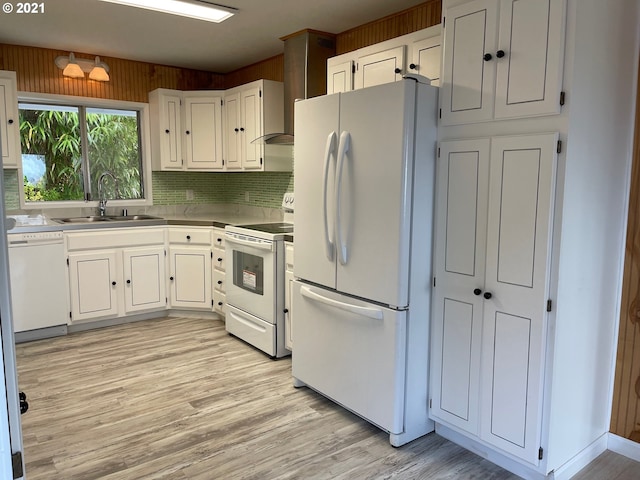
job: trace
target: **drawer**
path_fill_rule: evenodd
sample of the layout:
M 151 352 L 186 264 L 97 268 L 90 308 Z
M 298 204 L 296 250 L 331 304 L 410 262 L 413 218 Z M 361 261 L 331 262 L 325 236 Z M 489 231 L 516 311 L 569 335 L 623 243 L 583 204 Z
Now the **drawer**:
M 285 266 L 286 270 L 293 270 L 294 258 L 294 248 L 293 243 L 287 242 L 285 244 Z
M 213 244 L 215 248 L 218 248 L 224 250 L 225 246 L 224 229 L 217 229 L 217 228 L 213 230 Z
M 225 286 L 225 272 L 217 270 L 214 270 L 213 275 L 213 285 L 215 290 L 217 291 L 224 292 L 226 291 Z
M 132 247 L 150 245 L 164 245 L 164 228 L 121 228 L 117 229 L 107 228 L 94 230 L 90 232 L 76 232 L 64 233 L 67 249 L 68 251 L 92 249 L 127 247 Z
M 223 315 L 227 314 L 226 313 L 226 296 L 224 293 L 216 291 L 214 295 L 214 311 Z
M 192 227 L 193 228 L 170 228 L 168 236 L 169 238 L 169 243 L 174 244 L 204 245 L 211 246 L 211 238 L 212 232 L 210 228 L 197 229 Z
M 225 270 L 225 251 L 218 248 L 214 248 L 213 251 L 213 265 L 214 269 L 221 270 L 223 273 Z

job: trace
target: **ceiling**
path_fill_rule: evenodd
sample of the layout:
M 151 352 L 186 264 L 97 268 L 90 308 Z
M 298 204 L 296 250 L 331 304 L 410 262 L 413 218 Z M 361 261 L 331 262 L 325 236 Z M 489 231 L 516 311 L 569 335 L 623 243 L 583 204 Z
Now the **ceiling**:
M 339 33 L 419 4 L 425 0 L 214 0 L 218 3 L 239 9 L 237 14 L 220 24 L 213 23 L 94 0 L 51 0 L 43 2 L 45 13 L 20 14 L 0 12 L 0 43 L 33 46 L 182 67 L 221 73 L 226 73 L 282 53 L 284 44 L 279 38 L 307 28 L 333 33 Z

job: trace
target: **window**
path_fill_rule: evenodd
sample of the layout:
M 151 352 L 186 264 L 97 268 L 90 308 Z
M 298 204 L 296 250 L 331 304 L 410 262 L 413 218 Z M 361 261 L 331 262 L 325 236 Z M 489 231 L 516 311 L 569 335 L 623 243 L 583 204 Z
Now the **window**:
M 20 131 L 22 154 L 22 169 L 24 181 L 24 205 L 40 205 L 50 202 L 81 202 L 98 201 L 99 190 L 107 200 L 119 199 L 131 201 L 145 200 L 145 165 L 143 153 L 143 122 L 144 104 L 129 104 L 84 98 L 88 103 L 73 105 L 68 97 L 33 101 L 23 99 L 19 104 Z M 97 188 L 100 180 L 101 188 Z

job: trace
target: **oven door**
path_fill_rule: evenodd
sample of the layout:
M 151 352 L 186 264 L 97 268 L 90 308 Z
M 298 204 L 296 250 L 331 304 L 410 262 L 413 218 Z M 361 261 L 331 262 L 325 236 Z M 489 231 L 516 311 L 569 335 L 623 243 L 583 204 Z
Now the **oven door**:
M 249 313 L 272 324 L 276 322 L 275 307 L 276 270 L 275 265 L 276 255 L 274 242 L 245 235 L 226 232 L 225 236 L 226 254 L 226 303 Z

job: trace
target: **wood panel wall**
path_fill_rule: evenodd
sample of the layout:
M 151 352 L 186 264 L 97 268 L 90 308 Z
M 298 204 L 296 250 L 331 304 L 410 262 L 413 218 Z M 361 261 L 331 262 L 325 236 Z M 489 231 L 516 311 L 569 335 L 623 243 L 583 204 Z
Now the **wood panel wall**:
M 442 0 L 430 0 L 426 2 L 411 8 L 338 34 L 336 41 L 336 54 L 342 54 L 419 30 L 441 23 Z
M 110 82 L 99 82 L 87 79 L 74 79 L 62 76 L 62 71 L 53 62 L 58 55 L 66 55 L 70 52 L 41 48 L 0 44 L 0 69 L 16 71 L 19 91 L 92 97 L 128 101 L 147 102 L 149 92 L 157 88 L 166 88 L 184 90 L 209 89 L 224 89 L 224 75 L 207 72 L 160 65 L 108 57 L 100 57 L 110 68 Z M 93 59 L 93 56 L 74 52 L 77 58 Z
M 621 312 L 611 424 L 610 431 L 615 434 L 640 443 L 640 69 L 638 73 L 639 83 L 636 107 L 633 163 L 632 167 L 627 234 L 621 306 Z
M 424 3 L 378 20 L 362 25 L 336 35 L 336 54 L 342 54 L 435 25 L 441 23 L 442 0 L 429 0 Z M 225 88 L 229 88 L 262 78 L 277 81 L 283 81 L 284 75 L 284 55 L 279 55 L 271 58 L 229 73 L 225 75 Z
M 225 88 L 230 88 L 257 80 L 262 79 L 284 82 L 284 55 L 281 54 L 232 72 L 225 74 Z

